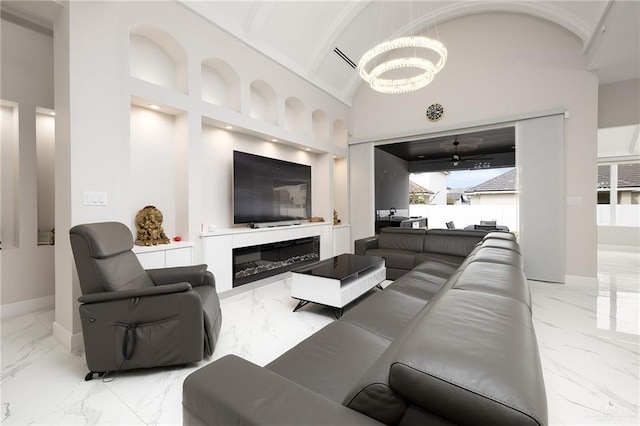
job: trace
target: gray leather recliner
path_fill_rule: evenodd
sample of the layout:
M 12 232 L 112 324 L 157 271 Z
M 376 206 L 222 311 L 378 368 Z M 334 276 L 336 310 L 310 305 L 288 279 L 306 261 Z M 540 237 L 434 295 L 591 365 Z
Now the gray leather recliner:
M 82 292 L 79 309 L 83 333 L 87 365 L 90 371 L 84 380 L 90 380 L 95 372 L 104 375 L 104 372 L 190 363 L 199 361 L 213 352 L 221 326 L 221 312 L 214 277 L 205 264 L 201 265 L 144 270 L 133 251 L 133 235 L 126 225 L 116 222 L 104 222 L 78 225 L 69 229 L 71 244 Z

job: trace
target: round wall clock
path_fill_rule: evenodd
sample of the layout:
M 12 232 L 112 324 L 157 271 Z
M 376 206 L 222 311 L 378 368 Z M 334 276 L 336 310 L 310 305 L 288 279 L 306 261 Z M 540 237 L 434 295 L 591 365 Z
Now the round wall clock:
M 444 109 L 442 105 L 438 103 L 434 103 L 428 107 L 426 111 L 426 115 L 427 119 L 431 121 L 435 121 L 439 120 L 442 116 L 444 112 Z

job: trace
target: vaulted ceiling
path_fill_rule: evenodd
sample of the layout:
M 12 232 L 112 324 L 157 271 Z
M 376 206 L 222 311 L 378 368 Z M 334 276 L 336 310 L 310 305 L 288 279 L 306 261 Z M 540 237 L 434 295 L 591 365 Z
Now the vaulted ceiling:
M 446 21 L 469 15 L 488 12 L 502 12 L 523 13 L 556 23 L 576 35 L 581 41 L 590 69 L 597 73 L 602 84 L 640 77 L 640 2 L 619 0 L 497 0 L 481 1 L 455 0 L 433 1 L 390 1 L 354 0 L 348 1 L 308 0 L 288 1 L 256 0 L 230 1 L 208 0 L 176 0 L 185 6 L 330 94 L 348 104 L 361 84 L 357 71 L 348 62 L 357 63 L 362 55 L 375 44 L 390 37 L 423 32 L 429 34 Z M 0 3 L 4 12 L 16 14 L 41 26 L 52 28 L 52 19 L 60 8 L 61 0 L 42 0 L 28 1 L 4 0 Z
M 504 12 L 523 13 L 556 23 L 576 35 L 582 42 L 584 52 L 589 58 L 589 67 L 599 74 L 601 84 L 640 77 L 639 59 L 640 55 L 640 2 L 604 0 L 572 1 L 467 1 L 342 1 L 201 1 L 179 0 L 186 6 L 337 98 L 349 104 L 353 95 L 361 83 L 358 73 L 348 62 L 357 63 L 364 52 L 388 37 L 434 31 L 440 23 L 468 15 L 489 12 Z

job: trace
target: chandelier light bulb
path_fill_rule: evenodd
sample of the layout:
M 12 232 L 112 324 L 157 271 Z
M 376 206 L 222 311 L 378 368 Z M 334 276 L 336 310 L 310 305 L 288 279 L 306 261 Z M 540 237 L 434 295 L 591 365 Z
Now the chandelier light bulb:
M 404 93 L 414 91 L 426 86 L 432 81 L 437 73 L 444 67 L 447 57 L 447 50 L 439 41 L 425 37 L 409 36 L 411 37 L 403 37 L 384 42 L 374 47 L 365 53 L 360 60 L 358 65 L 360 77 L 369 84 L 373 90 L 383 93 Z M 438 55 L 439 59 L 435 64 L 431 61 L 417 55 L 387 60 L 375 66 L 369 72 L 370 63 L 381 55 L 404 48 L 413 48 L 418 53 L 420 49 L 433 51 Z M 422 70 L 420 74 L 407 78 L 381 78 L 384 73 L 403 68 L 410 68 Z

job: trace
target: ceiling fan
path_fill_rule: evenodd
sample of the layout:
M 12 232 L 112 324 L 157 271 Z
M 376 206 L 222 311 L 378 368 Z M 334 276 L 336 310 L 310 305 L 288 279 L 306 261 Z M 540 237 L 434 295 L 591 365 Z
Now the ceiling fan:
M 454 167 L 457 167 L 461 162 L 480 163 L 486 163 L 488 165 L 484 167 L 489 167 L 490 163 L 486 160 L 491 160 L 491 157 L 486 157 L 484 154 L 468 156 L 466 154 L 464 157 L 458 152 L 458 148 L 460 144 L 456 136 L 456 138 L 452 144 L 453 149 L 449 148 L 446 150 L 452 152 L 451 156 L 447 159 L 440 159 L 435 161 L 440 162 L 451 162 Z M 472 148 L 467 151 L 475 150 L 477 147 L 477 142 Z

